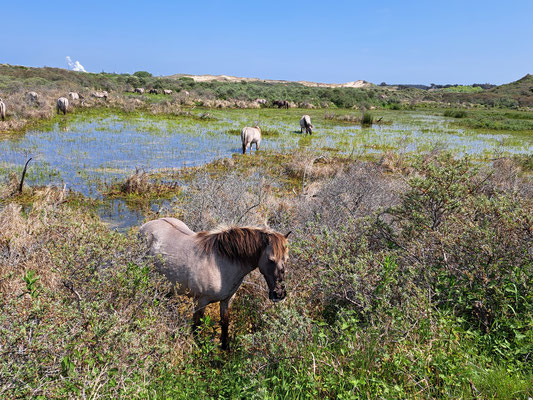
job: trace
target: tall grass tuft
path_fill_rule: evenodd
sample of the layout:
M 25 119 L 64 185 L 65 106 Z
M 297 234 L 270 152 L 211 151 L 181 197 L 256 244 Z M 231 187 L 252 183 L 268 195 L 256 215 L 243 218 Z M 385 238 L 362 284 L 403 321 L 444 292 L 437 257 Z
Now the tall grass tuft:
M 369 112 L 364 112 L 361 120 L 361 124 L 364 125 L 372 125 L 374 121 L 373 115 Z
M 467 112 L 463 110 L 446 110 L 443 115 L 446 117 L 460 118 L 464 118 L 467 116 Z

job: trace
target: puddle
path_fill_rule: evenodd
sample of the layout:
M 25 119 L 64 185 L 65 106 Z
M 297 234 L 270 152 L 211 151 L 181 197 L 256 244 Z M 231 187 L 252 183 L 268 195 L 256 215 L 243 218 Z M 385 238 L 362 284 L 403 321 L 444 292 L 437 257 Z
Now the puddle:
M 312 150 L 336 149 L 341 152 L 379 153 L 388 150 L 423 152 L 437 146 L 462 154 L 488 155 L 496 151 L 512 154 L 533 152 L 533 138 L 526 135 L 465 130 L 452 127 L 448 118 L 414 112 L 397 114 L 384 112 L 386 120 L 394 120 L 392 124 L 367 127 L 325 120 L 323 110 L 208 110 L 215 119 L 203 121 L 191 118 L 138 116 L 128 117 L 110 115 L 88 119 L 84 114 L 74 115 L 44 131 L 30 131 L 25 134 L 0 137 L 0 178 L 11 170 L 20 173 L 27 157 L 33 157 L 25 182 L 31 185 L 63 185 L 86 196 L 103 199 L 102 192 L 109 183 L 123 179 L 138 168 L 150 171 L 200 165 L 241 152 L 240 135 L 229 132 L 258 124 L 265 130 L 278 131 L 279 135 L 263 137 L 261 149 L 289 151 L 302 147 Z M 123 229 L 140 223 L 144 217 L 141 211 L 131 209 L 121 200 L 108 200 L 99 210 L 100 216 L 116 229 Z M 299 117 L 304 113 L 310 114 L 315 126 L 313 135 L 308 137 L 299 133 Z M 161 201 L 152 203 L 152 208 L 161 206 Z

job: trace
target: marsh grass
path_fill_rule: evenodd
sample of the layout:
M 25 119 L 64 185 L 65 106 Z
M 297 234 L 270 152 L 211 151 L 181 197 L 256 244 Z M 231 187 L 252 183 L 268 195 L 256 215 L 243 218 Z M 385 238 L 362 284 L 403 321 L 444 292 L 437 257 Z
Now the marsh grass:
M 494 110 L 490 111 L 478 110 L 470 111 L 455 122 L 459 126 L 461 126 L 476 129 L 486 129 L 500 131 L 533 131 L 533 113 L 524 111 L 521 112 L 517 111 L 512 112 L 507 110 Z M 453 113 L 456 111 L 448 110 Z
M 170 183 L 166 183 L 159 182 L 155 179 L 150 178 L 149 174 L 140 169 L 136 169 L 136 171 L 130 175 L 121 182 L 113 183 L 107 190 L 105 195 L 111 198 L 125 198 L 130 201 L 137 199 L 142 200 L 161 198 L 169 198 L 179 193 L 180 187 L 177 182 Z
M 280 131 L 276 129 L 262 128 L 260 126 L 261 131 L 261 135 L 265 137 L 277 137 L 281 135 Z M 242 129 L 230 129 L 225 133 L 227 133 L 231 135 L 240 135 L 242 131 Z
M 446 117 L 460 118 L 464 118 L 468 115 L 466 111 L 464 110 L 447 110 L 442 114 Z
M 342 123 L 353 124 L 357 124 L 365 126 L 370 126 L 374 124 L 383 125 L 390 125 L 394 122 L 391 120 L 383 120 L 384 117 L 374 118 L 373 114 L 365 110 L 360 116 L 353 114 L 338 114 L 334 112 L 326 112 L 324 115 L 324 119 L 329 121 L 333 121 Z

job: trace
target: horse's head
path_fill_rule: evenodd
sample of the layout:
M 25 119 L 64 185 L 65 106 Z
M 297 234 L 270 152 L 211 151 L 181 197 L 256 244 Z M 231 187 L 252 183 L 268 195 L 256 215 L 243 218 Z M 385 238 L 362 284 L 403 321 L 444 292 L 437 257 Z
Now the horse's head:
M 269 289 L 269 299 L 275 302 L 283 300 L 286 296 L 286 292 L 284 283 L 285 271 L 285 266 L 288 259 L 288 255 L 287 238 L 290 232 L 285 235 L 274 233 L 269 234 L 269 243 L 262 253 L 259 262 L 259 269 L 266 281 Z

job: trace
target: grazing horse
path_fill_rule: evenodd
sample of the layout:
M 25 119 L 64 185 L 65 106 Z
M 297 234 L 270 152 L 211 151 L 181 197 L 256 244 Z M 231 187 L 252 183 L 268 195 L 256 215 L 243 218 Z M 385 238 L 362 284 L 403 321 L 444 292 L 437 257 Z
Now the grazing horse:
M 312 130 L 314 127 L 311 123 L 311 121 L 309 115 L 303 115 L 301 119 L 300 120 L 301 132 L 302 134 L 305 128 L 305 132 L 309 134 L 312 134 Z
M 275 100 L 274 102 L 273 100 L 273 105 L 278 107 L 279 108 L 284 108 L 288 109 L 289 107 L 289 102 L 286 100 Z
M 34 102 L 38 100 L 38 94 L 36 92 L 32 91 L 30 91 L 29 93 L 28 91 L 28 96 L 30 101 Z
M 146 237 L 149 245 L 149 254 L 154 256 L 157 269 L 175 285 L 178 294 L 185 294 L 195 299 L 195 310 L 193 320 L 194 332 L 199 325 L 208 304 L 220 302 L 221 334 L 221 348 L 228 349 L 229 308 L 236 292 L 247 275 L 258 267 L 268 286 L 270 300 L 276 302 L 284 299 L 286 295 L 284 284 L 285 265 L 288 258 L 287 238 L 290 232 L 285 235 L 268 229 L 249 227 L 233 227 L 212 231 L 193 232 L 180 220 L 173 218 L 162 218 L 150 221 L 141 226 L 140 233 Z
M 145 93 L 144 92 L 144 88 L 135 88 L 135 92 L 141 94 Z
M 81 99 L 80 98 L 80 97 L 79 93 L 75 92 L 69 92 L 69 96 L 73 101 Z
M 151 94 L 159 94 L 159 91 L 156 89 L 150 89 L 149 92 Z
M 163 92 L 165 95 L 170 95 L 174 92 L 172 90 L 168 89 L 164 89 Z
M 97 98 L 103 98 L 106 102 L 108 97 L 108 92 L 106 91 L 99 91 L 91 93 L 91 96 Z
M 261 132 L 260 127 L 256 126 L 254 127 L 245 127 L 241 132 L 242 151 L 244 155 L 249 145 L 250 149 L 250 155 L 252 151 L 252 144 L 256 143 L 256 153 L 258 149 L 261 141 Z
M 68 109 L 69 103 L 68 99 L 64 97 L 60 97 L 57 101 L 57 113 L 63 112 L 64 116 L 66 114 Z
M 6 108 L 5 104 L 0 97 L 0 119 L 1 117 L 2 121 L 5 121 Z

